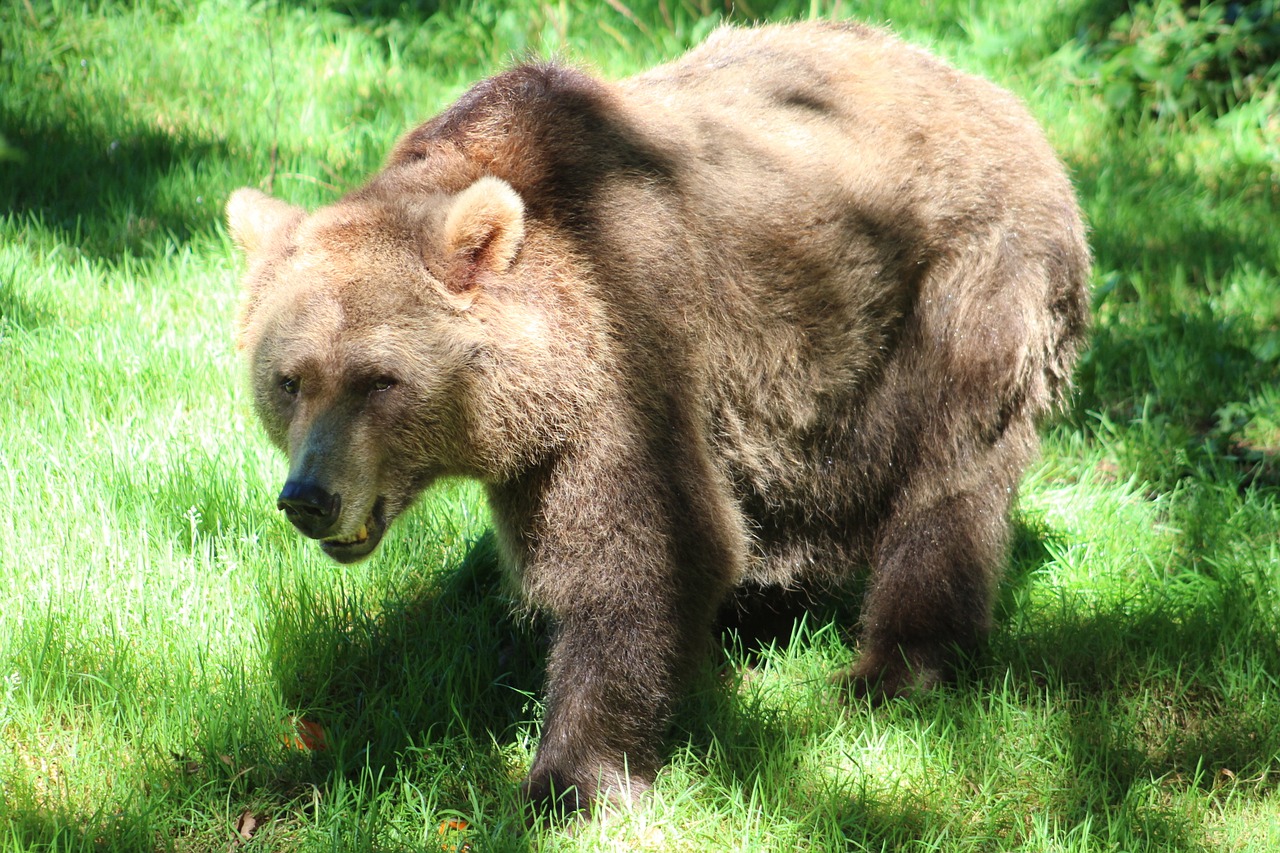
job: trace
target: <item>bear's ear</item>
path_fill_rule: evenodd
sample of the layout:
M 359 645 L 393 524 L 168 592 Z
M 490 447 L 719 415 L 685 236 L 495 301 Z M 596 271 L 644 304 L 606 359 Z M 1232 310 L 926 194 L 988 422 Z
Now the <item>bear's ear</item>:
M 227 202 L 226 213 L 229 232 L 236 243 L 246 254 L 252 256 L 302 218 L 305 212 L 301 209 L 278 200 L 255 189 L 243 188 L 234 192 Z
M 483 272 L 505 272 L 513 262 L 524 239 L 524 204 L 518 193 L 504 180 L 487 176 L 479 179 L 455 198 L 444 222 L 444 244 L 448 267 L 445 284 L 454 294 L 463 294 L 473 290 Z

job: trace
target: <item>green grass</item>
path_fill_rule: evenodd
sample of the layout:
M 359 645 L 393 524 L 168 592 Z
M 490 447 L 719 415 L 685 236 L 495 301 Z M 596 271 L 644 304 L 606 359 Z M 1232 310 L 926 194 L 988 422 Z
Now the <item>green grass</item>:
M 813 616 L 749 670 L 734 642 L 680 711 L 653 797 L 607 824 L 521 832 L 515 788 L 537 744 L 543 626 L 503 597 L 482 501 L 474 487 L 452 483 L 430 493 L 367 564 L 339 568 L 294 534 L 271 506 L 283 468 L 252 420 L 231 341 L 238 262 L 219 221 L 229 191 L 252 184 L 307 206 L 331 200 L 375 169 L 398 134 L 448 103 L 472 81 L 526 55 L 556 55 L 620 76 L 681 52 L 726 15 L 720 1 L 229 2 L 24 0 L 0 6 L 0 850 L 228 850 L 251 821 L 250 850 L 784 850 L 1280 850 L 1280 98 L 1264 73 L 1230 109 L 1154 109 L 1142 98 L 1178 75 L 1133 76 L 1123 104 L 1110 86 L 1124 47 L 1106 4 L 931 3 L 738 2 L 736 18 L 851 14 L 883 23 L 1022 94 L 1072 167 L 1094 231 L 1097 322 L 1072 409 L 1049 427 L 1044 457 L 1023 485 L 1013 558 L 992 643 L 952 690 L 879 708 L 831 708 L 824 677 L 855 654 L 847 621 Z M 297 749 L 295 717 L 323 726 L 324 749 Z

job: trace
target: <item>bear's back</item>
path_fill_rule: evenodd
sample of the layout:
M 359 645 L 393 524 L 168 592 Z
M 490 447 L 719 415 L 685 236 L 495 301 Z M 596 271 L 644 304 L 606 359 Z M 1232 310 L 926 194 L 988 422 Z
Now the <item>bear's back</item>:
M 804 520 L 845 501 L 863 504 L 903 475 L 892 466 L 945 443 L 931 432 L 976 441 L 1016 411 L 1033 421 L 1062 391 L 1085 325 L 1088 254 L 1072 188 L 1037 124 L 1011 94 L 876 30 L 854 25 L 800 24 L 723 30 L 676 62 L 613 84 L 555 64 L 523 65 L 476 85 L 450 109 L 400 140 L 380 181 L 457 192 L 487 173 L 509 182 L 524 200 L 531 230 L 552 232 L 587 269 L 629 390 L 651 405 L 684 408 L 688 424 L 699 424 L 747 505 L 755 500 Z

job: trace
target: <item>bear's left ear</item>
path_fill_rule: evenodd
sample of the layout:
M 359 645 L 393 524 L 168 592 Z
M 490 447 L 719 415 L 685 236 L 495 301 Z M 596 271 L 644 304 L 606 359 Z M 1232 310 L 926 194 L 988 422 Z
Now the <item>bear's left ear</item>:
M 518 193 L 506 182 L 495 177 L 486 176 L 477 180 L 468 188 L 456 196 L 445 220 L 443 233 L 447 268 L 445 286 L 455 294 L 466 294 L 475 288 L 481 275 L 486 272 L 504 273 L 513 262 L 525 237 L 524 204 Z
M 304 213 L 302 209 L 276 199 L 255 189 L 243 188 L 234 192 L 227 201 L 226 212 L 228 229 L 233 239 L 246 255 L 252 256 L 269 243 L 303 218 Z

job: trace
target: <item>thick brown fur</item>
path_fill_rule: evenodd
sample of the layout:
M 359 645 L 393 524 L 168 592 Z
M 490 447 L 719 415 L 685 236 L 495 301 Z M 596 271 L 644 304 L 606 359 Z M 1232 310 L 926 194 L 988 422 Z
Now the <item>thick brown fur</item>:
M 740 589 L 823 589 L 870 567 L 859 662 L 836 680 L 875 695 L 900 695 L 947 678 L 954 649 L 971 646 L 987 632 L 1018 478 L 1037 450 L 1036 422 L 1062 400 L 1086 329 L 1089 254 L 1072 187 L 1034 121 L 1013 97 L 881 32 L 851 24 L 724 29 L 679 61 L 615 84 L 555 65 L 524 65 L 478 84 L 443 114 L 404 136 L 370 184 L 312 215 L 247 189 L 229 202 L 230 228 L 250 258 L 239 330 L 261 420 L 291 462 L 281 508 L 336 559 L 360 559 L 424 487 L 440 476 L 472 476 L 486 485 L 503 554 L 527 601 L 554 617 L 544 734 L 525 792 L 540 804 L 571 788 L 569 805 L 639 793 L 654 779 L 669 713 L 701 655 L 717 612 Z

